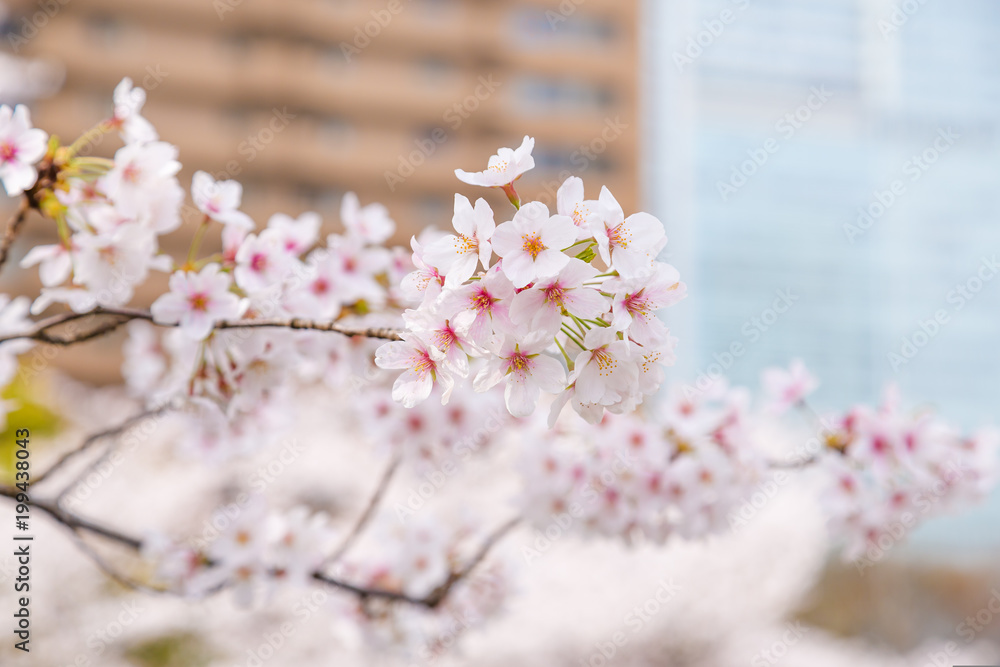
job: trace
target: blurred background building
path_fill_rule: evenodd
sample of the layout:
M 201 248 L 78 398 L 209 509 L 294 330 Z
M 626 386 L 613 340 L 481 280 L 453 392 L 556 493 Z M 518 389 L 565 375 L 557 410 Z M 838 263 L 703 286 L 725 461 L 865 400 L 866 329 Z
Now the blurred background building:
M 821 409 L 877 400 L 886 383 L 897 383 L 911 406 L 932 406 L 968 428 L 997 423 L 1000 406 L 1000 284 L 994 266 L 1000 250 L 1000 50 L 1000 4 L 983 0 L 944 3 L 885 0 L 819 0 L 805 4 L 771 0 L 679 0 L 650 5 L 648 52 L 650 110 L 663 122 L 649 123 L 655 152 L 646 158 L 647 205 L 664 218 L 675 242 L 670 255 L 690 284 L 692 297 L 671 311 L 681 342 L 679 375 L 692 383 L 720 368 L 736 383 L 755 386 L 761 369 L 800 356 L 822 381 L 814 403 Z M 993 550 L 1000 546 L 1000 501 L 966 518 L 933 525 L 916 537 L 919 545 Z M 771 309 L 783 292 L 794 300 L 785 313 Z M 743 344 L 743 356 L 727 357 L 733 342 Z
M 540 167 L 525 187 L 545 192 L 565 169 L 585 169 L 593 178 L 606 181 L 630 207 L 637 200 L 637 2 L 608 0 L 521 0 L 515 2 L 442 0 L 281 0 L 94 0 L 81 3 L 52 1 L 60 9 L 20 50 L 26 55 L 50 58 L 66 65 L 66 82 L 59 94 L 36 104 L 36 123 L 63 137 L 74 137 L 110 113 L 110 91 L 124 75 L 148 90 L 147 114 L 165 139 L 178 145 L 184 167 L 239 179 L 246 187 L 246 209 L 262 223 L 274 211 L 315 210 L 335 220 L 341 195 L 351 189 L 365 202 L 383 201 L 401 224 L 400 240 L 428 225 L 450 225 L 456 167 L 476 168 L 501 145 L 517 145 L 524 133 L 539 137 L 535 156 Z M 15 3 L 8 27 L 16 34 L 42 3 Z M 592 139 L 608 137 L 608 126 L 619 129 L 614 137 L 589 150 Z
M 595 198 L 606 183 L 628 210 L 638 201 L 638 4 L 637 0 L 531 0 L 505 1 L 419 0 L 212 0 L 10 1 L 3 44 L 18 55 L 63 65 L 66 79 L 59 92 L 32 103 L 34 123 L 68 142 L 111 114 L 111 90 L 125 75 L 147 90 L 145 113 L 164 139 L 179 146 L 184 186 L 198 168 L 244 184 L 244 209 L 262 226 L 274 212 L 319 211 L 329 231 L 337 230 L 341 197 L 355 190 L 364 203 L 383 202 L 399 225 L 396 242 L 407 246 L 409 237 L 427 226 L 450 227 L 455 191 L 489 198 L 498 214 L 510 208 L 502 193 L 465 186 L 454 177 L 454 168 L 481 169 L 499 146 L 518 146 L 525 133 L 536 137 L 536 168 L 518 184 L 523 197 L 540 198 L 554 210 L 556 189 L 571 171 L 587 178 Z M 115 381 L 117 364 L 91 353 L 62 355 L 69 370 L 98 381 Z M 3 276 L 7 292 L 37 293 L 37 278 L 30 272 Z M 184 254 L 197 220 L 193 217 L 164 244 L 168 252 Z M 53 230 L 29 224 L 14 259 L 32 245 L 52 238 Z M 154 278 L 136 299 L 147 304 L 164 286 Z M 109 136 L 93 152 L 110 156 L 120 143 Z M 117 341 L 95 344 L 114 355 Z

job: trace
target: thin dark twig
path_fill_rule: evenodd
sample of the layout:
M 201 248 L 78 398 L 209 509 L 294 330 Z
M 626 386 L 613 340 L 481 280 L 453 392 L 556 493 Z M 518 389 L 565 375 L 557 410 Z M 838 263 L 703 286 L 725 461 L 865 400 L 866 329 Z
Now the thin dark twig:
M 10 249 L 18 237 L 20 230 L 27 218 L 27 214 L 31 207 L 30 199 L 24 196 L 17 211 L 8 222 L 1 242 L 0 240 L 0 269 L 6 263 Z
M 819 460 L 816 456 L 811 456 L 803 459 L 802 458 L 785 461 L 778 461 L 772 460 L 767 462 L 768 468 L 776 470 L 792 470 L 803 469 L 814 464 Z
M 131 320 L 143 320 L 152 322 L 158 326 L 175 327 L 179 325 L 154 322 L 150 311 L 126 308 L 107 308 L 99 307 L 84 313 L 65 313 L 40 320 L 29 330 L 0 337 L 0 343 L 12 340 L 25 339 L 63 346 L 73 345 L 112 332 Z M 216 322 L 214 330 L 266 328 L 286 328 L 294 330 L 307 330 L 333 332 L 350 337 L 364 337 L 389 340 L 400 340 L 400 330 L 384 327 L 354 328 L 335 322 L 321 322 L 298 318 L 274 318 L 225 321 Z M 114 318 L 90 330 L 81 332 L 77 331 L 66 337 L 48 331 L 52 328 L 94 316 L 110 316 Z
M 54 501 L 57 505 L 62 506 L 66 497 L 78 487 L 91 472 L 97 469 L 110 458 L 111 454 L 117 449 L 118 438 L 114 438 L 99 456 L 85 466 L 74 478 L 59 491 Z
M 136 424 L 141 422 L 148 418 L 158 416 L 173 408 L 173 405 L 168 403 L 156 408 L 142 412 L 129 418 L 115 426 L 87 437 L 79 446 L 64 453 L 47 469 L 35 477 L 33 484 L 39 484 L 62 467 L 70 460 L 83 453 L 102 440 L 106 438 L 119 436 Z
M 484 542 L 476 554 L 462 569 L 452 572 L 445 581 L 424 598 L 424 604 L 430 608 L 435 608 L 445 599 L 453 587 L 460 581 L 471 573 L 485 558 L 493 547 L 523 519 L 519 516 L 509 520 L 493 532 Z
M 170 594 L 171 590 L 146 585 L 118 571 L 99 554 L 82 536 L 79 529 L 71 529 L 78 548 L 82 551 L 108 576 L 123 586 L 133 590 L 157 595 Z
M 81 529 L 119 543 L 138 552 L 142 547 L 141 540 L 124 534 L 116 530 L 84 518 L 60 508 L 52 501 L 33 499 L 29 497 L 28 504 L 37 508 L 48 514 L 58 522 L 72 529 Z M 0 496 L 16 499 L 21 492 L 16 488 L 0 485 Z
M 366 599 L 378 598 L 390 601 L 403 602 L 432 609 L 441 603 L 456 584 L 471 573 L 485 558 L 494 545 L 520 521 L 518 517 L 505 523 L 488 537 L 472 559 L 462 569 L 450 573 L 446 580 L 424 597 L 418 598 L 396 591 L 358 586 L 319 571 L 313 572 L 311 576 L 314 580 Z M 59 523 L 73 531 L 79 539 L 78 531 L 86 531 L 123 545 L 137 552 L 141 552 L 143 544 L 140 539 L 76 515 L 61 508 L 52 501 L 28 498 L 28 504 L 42 510 Z M 108 575 L 124 584 L 159 593 L 176 593 L 176 591 L 157 589 L 129 580 L 109 566 L 89 545 L 78 539 L 84 550 Z M 0 485 L 0 496 L 15 500 L 20 493 L 17 488 Z M 217 592 L 221 587 L 212 592 Z
M 362 514 L 361 514 L 348 534 L 334 552 L 326 559 L 325 563 L 331 563 L 339 560 L 359 536 L 376 511 L 400 463 L 400 456 L 395 456 L 381 477 L 375 490 Z

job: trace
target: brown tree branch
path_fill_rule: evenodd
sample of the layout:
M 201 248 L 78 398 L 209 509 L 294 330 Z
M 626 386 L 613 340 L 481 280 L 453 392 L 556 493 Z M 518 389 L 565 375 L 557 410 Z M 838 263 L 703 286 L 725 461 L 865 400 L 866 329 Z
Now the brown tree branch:
M 50 516 L 59 523 L 74 531 L 80 529 L 100 536 L 123 545 L 137 551 L 141 550 L 142 544 L 141 540 L 124 534 L 120 532 L 76 515 L 61 508 L 51 501 L 33 499 L 29 497 L 27 504 L 38 508 Z M 6 497 L 15 500 L 21 493 L 17 488 L 0 485 L 0 496 Z
M 403 602 L 432 609 L 441 604 L 453 587 L 483 561 L 492 547 L 520 521 L 519 517 L 507 522 L 489 536 L 466 566 L 449 574 L 446 580 L 425 597 L 417 598 L 397 591 L 359 586 L 319 571 L 311 573 L 313 580 L 355 595 L 362 599 L 382 599 L 394 602 Z M 144 545 L 140 539 L 81 517 L 60 507 L 54 501 L 33 499 L 29 498 L 27 504 L 38 508 L 69 529 L 79 538 L 80 531 L 89 532 L 127 547 L 139 553 Z M 110 576 L 123 584 L 154 592 L 173 593 L 177 591 L 156 589 L 129 579 L 114 570 L 90 548 L 84 548 L 85 552 Z M 0 485 L 0 496 L 15 500 L 21 492 L 17 488 Z M 222 586 L 211 592 L 216 592 L 226 587 Z
M 462 569 L 452 572 L 444 582 L 424 598 L 422 604 L 432 609 L 438 606 L 447 596 L 453 587 L 472 572 L 485 558 L 493 547 L 523 519 L 519 516 L 509 520 L 489 535 L 473 558 Z
M 17 211 L 11 218 L 7 224 L 2 240 L 0 240 L 0 269 L 6 263 L 9 253 L 11 247 L 18 237 L 21 228 L 26 220 L 28 212 L 31 207 L 31 200 L 27 197 L 23 197 Z
M 158 323 L 154 321 L 149 311 L 127 308 L 107 308 L 99 307 L 85 313 L 65 313 L 40 320 L 30 330 L 0 337 L 0 343 L 12 340 L 25 339 L 63 346 L 79 343 L 111 332 L 132 320 L 145 320 L 164 327 L 174 327 L 178 325 Z M 299 318 L 272 318 L 225 321 L 216 323 L 214 330 L 265 328 L 281 328 L 333 332 L 352 337 L 357 336 L 389 340 L 400 340 L 400 330 L 385 327 L 353 328 L 334 322 L 320 322 Z M 80 331 L 74 327 L 69 336 L 61 336 L 49 330 L 91 317 L 107 317 L 111 319 L 90 330 Z
M 144 411 L 129 418 L 115 426 L 89 436 L 77 447 L 64 453 L 48 468 L 34 478 L 32 484 L 39 484 L 63 466 L 70 460 L 83 453 L 102 440 L 119 436 L 133 426 L 149 418 L 158 416 L 176 407 L 168 403 L 156 408 Z M 66 488 L 74 486 L 74 482 Z
M 401 457 L 397 455 L 393 459 L 382 475 L 365 509 L 342 542 L 326 560 L 326 564 L 332 563 L 340 559 L 359 536 L 376 511 L 401 461 Z

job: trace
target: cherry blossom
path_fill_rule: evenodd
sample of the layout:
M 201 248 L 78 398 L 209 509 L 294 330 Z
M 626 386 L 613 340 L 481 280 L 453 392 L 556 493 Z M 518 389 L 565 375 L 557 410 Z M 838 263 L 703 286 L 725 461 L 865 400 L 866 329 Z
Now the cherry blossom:
M 543 335 L 531 334 L 521 342 L 509 335 L 496 338 L 491 345 L 494 356 L 475 378 L 474 385 L 477 391 L 484 391 L 496 385 L 502 381 L 506 383 L 505 400 L 508 410 L 516 417 L 525 417 L 534 412 L 540 392 L 557 393 L 565 388 L 566 371 L 557 360 L 543 353 L 550 341 Z
M 488 167 L 485 171 L 471 173 L 460 169 L 455 170 L 456 176 L 464 183 L 486 187 L 501 187 L 509 185 L 519 178 L 522 174 L 534 167 L 534 160 L 531 154 L 534 147 L 534 139 L 526 135 L 517 150 L 504 147 L 499 149 L 496 155 L 491 156 L 488 162 Z
M 342 298 L 348 302 L 364 301 L 371 307 L 380 308 L 386 299 L 386 290 L 375 277 L 387 271 L 391 260 L 391 254 L 382 247 L 366 245 L 357 237 L 331 235 L 327 240 L 327 250 L 330 260 L 334 262 L 343 279 L 340 287 Z
M 191 189 L 192 198 L 197 208 L 209 218 L 228 226 L 234 226 L 252 230 L 255 225 L 248 215 L 239 210 L 242 198 L 242 186 L 234 180 L 227 180 L 217 181 L 204 171 L 197 171 L 193 177 Z
M 437 309 L 408 310 L 403 316 L 408 329 L 419 332 L 422 338 L 441 352 L 447 365 L 460 376 L 465 377 L 468 373 L 469 368 L 467 348 L 471 350 L 471 344 L 465 337 L 464 332 L 469 327 L 464 323 L 473 317 L 471 313 L 464 312 L 455 317 L 448 317 Z
M 169 279 L 169 292 L 161 296 L 152 304 L 151 311 L 155 322 L 165 324 L 178 324 L 185 335 L 193 340 L 202 340 L 208 336 L 217 322 L 236 318 L 240 315 L 241 305 L 239 297 L 230 291 L 231 279 L 227 273 L 221 273 L 217 264 L 208 264 L 198 273 L 177 271 Z
M 29 268 L 39 264 L 39 276 L 43 285 L 47 287 L 55 286 L 64 282 L 69 278 L 72 268 L 72 256 L 66 245 L 60 244 L 34 246 L 22 259 L 19 265 L 23 268 Z
M 800 403 L 818 387 L 818 380 L 810 373 L 801 359 L 794 359 L 787 370 L 779 368 L 772 368 L 764 370 L 762 374 L 762 386 L 765 393 L 771 401 L 771 408 L 775 413 L 780 414 Z
M 570 257 L 562 252 L 576 241 L 577 233 L 572 219 L 561 215 L 550 216 L 547 206 L 539 202 L 531 202 L 519 208 L 512 220 L 498 226 L 493 235 L 493 249 L 503 260 L 501 268 L 516 288 L 522 288 L 539 277 L 554 276 L 569 263 Z
M 470 341 L 480 348 L 485 348 L 494 332 L 512 332 L 514 327 L 509 318 L 509 308 L 516 289 L 496 264 L 479 280 L 449 291 L 441 296 L 441 309 L 447 313 L 471 312 L 474 316 L 468 326 L 467 334 Z
M 116 87 L 113 94 L 114 108 L 113 124 L 120 127 L 123 140 L 128 144 L 137 143 L 148 143 L 158 140 L 158 135 L 152 124 L 139 114 L 146 100 L 146 91 L 140 87 L 134 87 L 132 80 L 126 76 Z
M 169 263 L 155 258 L 157 247 L 156 237 L 153 231 L 137 223 L 125 223 L 98 234 L 79 234 L 74 238 L 75 252 L 75 282 L 86 286 L 94 295 L 101 305 L 116 306 L 126 304 L 131 300 L 135 285 L 142 283 L 146 278 L 150 268 L 169 269 Z
M 573 372 L 570 376 L 570 382 L 575 384 L 576 396 L 580 402 L 610 405 L 621 402 L 629 395 L 636 383 L 638 370 L 626 343 L 619 338 L 618 332 L 608 328 L 596 328 L 589 331 L 583 341 L 586 348 L 576 358 Z
M 667 264 L 656 262 L 652 272 L 652 278 L 612 279 L 605 282 L 604 289 L 614 294 L 612 305 L 612 326 L 619 331 L 627 331 L 628 335 L 626 341 L 630 339 L 644 346 L 657 344 L 663 342 L 668 334 L 666 326 L 655 314 L 656 310 L 676 304 L 687 295 L 686 286 L 680 280 L 679 272 L 673 267 Z
M 406 407 L 412 407 L 429 396 L 432 388 L 436 384 L 442 386 L 442 403 L 447 403 L 454 385 L 452 376 L 445 364 L 445 355 L 435 347 L 429 345 L 412 334 L 403 334 L 403 341 L 387 343 L 379 348 L 375 361 L 380 368 L 389 369 L 404 369 L 404 373 L 399 376 L 393 385 L 392 392 L 393 399 L 399 401 Z
M 343 196 L 341 207 L 341 220 L 350 235 L 367 244 L 380 244 L 386 241 L 395 231 L 395 222 L 389 217 L 387 209 L 383 205 L 375 203 L 361 208 L 359 200 L 355 193 L 349 192 Z
M 481 198 L 476 201 L 474 208 L 466 197 L 456 193 L 453 226 L 457 233 L 445 235 L 428 248 L 425 256 L 427 260 L 440 269 L 446 276 L 446 285 L 452 287 L 464 283 L 475 273 L 477 264 L 481 263 L 484 269 L 489 269 L 492 250 L 490 240 L 495 228 L 493 212 L 486 201 Z
M 426 300 L 434 300 L 439 294 L 446 281 L 446 277 L 425 258 L 426 252 L 424 245 L 414 236 L 411 240 L 412 259 L 415 269 L 406 275 L 401 282 L 401 291 L 403 296 L 412 303 L 416 303 Z
M 583 239 L 593 236 L 593 228 L 596 219 L 600 216 L 602 211 L 600 202 L 595 200 L 584 200 L 584 184 L 582 179 L 576 176 L 569 176 L 557 191 L 557 213 L 570 217 L 579 230 L 579 238 Z
M 104 217 L 138 222 L 148 227 L 158 234 L 165 234 L 178 228 L 181 222 L 180 207 L 183 202 L 184 192 L 176 178 L 181 166 L 177 159 L 177 148 L 165 142 L 154 142 L 128 144 L 116 152 L 113 167 L 95 183 L 81 179 L 71 179 L 69 193 L 59 192 L 59 200 L 68 207 L 68 217 L 72 223 L 74 217 L 90 217 L 86 209 L 91 206 L 103 211 Z M 101 205 L 112 205 L 111 210 Z
M 600 193 L 599 201 L 602 206 L 603 215 L 592 218 L 592 226 L 602 260 L 610 266 L 614 266 L 622 278 L 641 278 L 648 275 L 652 269 L 653 261 L 667 242 L 662 223 L 650 214 L 641 212 L 625 217 L 620 205 L 605 186 Z
M 572 258 L 555 277 L 538 279 L 532 286 L 517 293 L 510 302 L 510 317 L 515 324 L 525 326 L 526 330 L 541 331 L 554 335 L 561 325 L 563 311 L 581 319 L 595 319 L 608 311 L 608 301 L 596 288 L 585 286 L 586 281 L 591 281 L 597 276 L 597 269 L 578 259 Z
M 280 245 L 285 252 L 293 256 L 298 256 L 304 253 L 317 243 L 322 220 L 318 214 L 313 212 L 305 212 L 297 218 L 281 213 L 274 214 L 269 220 L 267 226 L 267 230 L 273 230 L 280 240 Z M 237 228 L 227 227 L 227 229 L 239 229 Z
M 0 294 L 0 335 L 9 335 L 23 333 L 31 328 L 31 323 L 27 316 L 31 303 L 27 297 L 21 296 L 12 298 L 6 294 Z M 7 385 L 15 376 L 17 369 L 17 356 L 28 350 L 33 346 L 31 342 L 26 340 L 11 340 L 0 344 L 0 385 Z
M 32 127 L 28 108 L 18 104 L 13 110 L 7 105 L 1 105 L 0 110 L 0 179 L 9 197 L 17 196 L 29 189 L 36 183 L 37 173 L 33 166 L 45 155 L 48 138 L 47 132 Z
M 274 229 L 266 229 L 259 234 L 250 234 L 242 242 L 235 256 L 236 266 L 233 273 L 237 285 L 248 293 L 260 291 L 278 283 L 287 275 L 291 268 L 290 260 L 279 232 Z
M 298 274 L 284 301 L 285 306 L 291 314 L 302 317 L 312 317 L 323 320 L 332 320 L 340 314 L 342 306 L 347 303 L 341 286 L 344 280 L 341 270 L 342 263 L 326 251 L 318 250 L 311 253 L 302 270 Z

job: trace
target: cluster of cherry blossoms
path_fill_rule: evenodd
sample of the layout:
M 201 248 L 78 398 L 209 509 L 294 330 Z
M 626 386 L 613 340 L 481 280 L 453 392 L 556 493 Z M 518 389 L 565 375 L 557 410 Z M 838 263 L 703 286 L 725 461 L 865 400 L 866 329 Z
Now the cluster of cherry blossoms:
M 388 377 L 381 381 L 368 384 L 357 397 L 360 429 L 374 443 L 389 450 L 391 455 L 400 456 L 418 472 L 437 470 L 444 466 L 453 465 L 457 467 L 481 453 L 486 453 L 504 434 L 524 427 L 504 409 L 502 394 L 496 391 L 482 393 L 458 391 L 446 405 L 435 401 L 427 401 L 409 409 L 403 407 L 391 399 Z
M 482 531 L 482 523 L 469 516 L 420 515 L 400 525 L 394 516 L 386 514 L 385 520 L 379 523 L 372 539 L 344 557 L 338 571 L 342 576 L 365 587 L 402 593 L 416 599 L 430 595 L 471 557 L 469 546 L 475 544 Z M 369 642 L 378 645 L 397 645 L 418 653 L 435 656 L 444 649 L 437 645 L 445 641 L 458 618 L 461 632 L 474 628 L 501 610 L 511 590 L 511 567 L 505 558 L 493 557 L 453 589 L 438 607 L 430 610 L 403 604 L 364 611 L 355 606 L 353 617 Z
M 22 268 L 37 265 L 43 288 L 29 309 L 36 315 L 59 303 L 78 313 L 126 306 L 153 269 L 170 273 L 168 291 L 153 302 L 148 319 L 170 329 L 161 336 L 149 322 L 132 321 L 123 371 L 131 392 L 149 404 L 160 404 L 182 396 L 192 426 L 186 446 L 222 457 L 253 448 L 282 432 L 292 418 L 294 381 L 321 381 L 336 387 L 372 373 L 368 342 L 316 331 L 218 328 L 224 322 L 297 317 L 327 323 L 396 325 L 395 304 L 403 298 L 398 285 L 412 267 L 406 254 L 383 246 L 396 227 L 381 204 L 362 206 L 354 194 L 344 196 L 340 213 L 345 232 L 320 238 L 321 219 L 317 214 L 273 215 L 262 230 L 241 208 L 242 186 L 233 180 L 216 180 L 201 170 L 193 175 L 190 207 L 177 177 L 181 167 L 176 147 L 159 139 L 155 129 L 141 114 L 146 94 L 125 78 L 114 92 L 114 115 L 67 147 L 31 126 L 27 108 L 0 107 L 0 177 L 9 196 L 21 195 L 55 224 L 59 242 L 32 248 L 21 261 Z M 187 257 L 180 263 L 160 250 L 159 237 L 176 230 L 190 217 L 195 229 Z M 19 334 L 31 328 L 25 299 L 5 302 L 0 318 L 0 334 Z M 85 156 L 85 149 L 97 136 L 116 131 L 125 143 L 111 159 Z M 26 340 L 3 344 L 0 370 L 12 375 L 18 356 L 32 344 Z M 203 240 L 213 228 L 221 234 L 221 252 L 202 257 L 200 251 Z
M 880 407 L 855 406 L 843 415 L 822 420 L 826 447 L 818 459 L 818 474 L 824 481 L 823 504 L 830 516 L 832 533 L 844 540 L 844 558 L 855 560 L 865 557 L 876 560 L 923 520 L 983 501 L 1000 479 L 1000 434 L 994 428 L 985 428 L 967 436 L 938 416 L 927 411 L 912 413 L 903 410 L 896 389 L 889 387 Z
M 232 518 L 221 532 L 195 543 L 183 543 L 155 533 L 145 542 L 144 555 L 155 568 L 155 581 L 196 600 L 224 587 L 232 591 L 235 602 L 242 607 L 265 604 L 284 589 L 313 585 L 317 575 L 332 566 L 338 577 L 351 585 L 419 600 L 433 594 L 468 557 L 468 544 L 478 531 L 478 523 L 467 518 L 444 522 L 424 515 L 402 525 L 391 519 L 378 523 L 371 538 L 344 554 L 345 535 L 331 527 L 328 515 L 299 506 L 285 512 L 270 511 L 261 497 L 255 497 Z M 460 619 L 460 631 L 469 630 L 500 610 L 509 592 L 509 569 L 503 560 L 493 559 L 473 575 L 462 579 L 442 602 L 431 609 L 418 605 L 378 605 L 379 600 L 360 600 L 345 593 L 328 601 L 329 612 L 351 622 L 370 644 L 400 646 L 416 652 L 435 655 L 453 643 L 454 621 Z
M 175 175 L 180 171 L 176 147 L 158 140 L 154 129 L 140 114 L 146 95 L 126 78 L 115 90 L 115 115 L 98 127 L 99 134 L 117 130 L 126 143 L 111 160 L 80 155 L 95 135 L 86 135 L 70 146 L 60 147 L 54 139 L 46 145 L 46 134 L 40 130 L 26 129 L 29 120 L 24 106 L 16 108 L 10 128 L 15 134 L 10 139 L 16 157 L 3 181 L 9 195 L 19 194 L 34 188 L 33 203 L 57 224 L 59 243 L 33 248 L 21 261 L 22 268 L 38 265 L 43 290 L 32 306 L 32 313 L 40 313 L 54 303 L 64 303 L 76 312 L 87 312 L 98 306 L 111 307 L 124 305 L 132 299 L 135 287 L 145 281 L 150 270 L 170 270 L 171 259 L 159 252 L 158 237 L 179 228 L 184 192 Z M 37 170 L 32 164 L 43 161 Z
M 30 249 L 20 266 L 38 268 L 43 288 L 36 300 L 0 295 L 0 336 L 22 335 L 34 326 L 29 317 L 58 303 L 79 314 L 100 309 L 130 320 L 122 370 L 129 393 L 146 407 L 175 405 L 185 450 L 223 463 L 276 442 L 295 427 L 303 391 L 322 393 L 335 439 L 382 453 L 427 480 L 452 476 L 472 456 L 518 446 L 523 487 L 511 502 L 535 530 L 535 541 L 521 552 L 529 562 L 563 532 L 662 543 L 674 538 L 695 539 L 733 529 L 733 517 L 776 468 L 809 468 L 818 479 L 834 535 L 847 537 L 847 557 L 856 557 L 921 518 L 983 497 L 996 482 L 1000 436 L 989 430 L 967 437 L 930 413 L 904 414 L 894 393 L 879 407 L 856 406 L 839 418 L 825 418 L 816 450 L 790 463 L 773 460 L 759 425 L 805 403 L 818 383 L 801 362 L 762 374 L 764 403 L 754 410 L 749 391 L 719 382 L 696 392 L 676 385 L 657 398 L 677 342 L 658 315 L 687 295 L 676 269 L 656 258 L 667 242 L 662 223 L 647 213 L 626 214 L 607 188 L 588 201 L 581 178 L 569 177 L 559 189 L 555 213 L 538 201 L 521 202 L 514 183 L 534 164 L 529 136 L 517 149 L 501 148 L 482 173 L 455 172 L 464 183 L 503 190 L 515 211 L 499 220 L 487 202 L 455 195 L 453 234 L 427 230 L 411 242 L 412 252 L 384 246 L 397 228 L 384 207 L 346 194 L 340 212 L 342 231 L 322 237 L 319 214 L 273 215 L 261 227 L 242 209 L 242 185 L 196 171 L 186 206 L 177 148 L 163 141 L 141 114 L 146 94 L 126 79 L 114 91 L 114 115 L 68 147 L 32 127 L 26 108 L 0 107 L 0 179 L 9 195 L 21 197 L 55 224 L 59 242 Z M 350 534 L 335 517 L 301 508 L 272 512 L 259 497 L 212 539 L 194 544 L 154 537 L 143 543 L 162 583 L 195 598 L 231 586 L 241 604 L 267 598 L 280 585 L 304 585 L 337 577 L 343 612 L 374 642 L 400 641 L 434 657 L 456 617 L 469 627 L 500 609 L 510 585 L 504 562 L 472 556 L 485 522 L 473 517 L 375 508 L 376 495 L 365 535 Z M 125 309 L 153 270 L 169 273 L 169 288 L 145 311 Z M 160 237 L 187 223 L 194 233 L 186 258 L 180 262 L 160 251 Z M 0 385 L 9 383 L 31 341 L 0 342 Z M 82 155 L 95 134 L 118 132 L 124 143 L 112 160 Z M 400 339 L 385 343 L 337 331 L 398 330 Z M 221 252 L 202 254 L 202 241 L 217 232 Z M 551 397 L 548 419 L 534 414 L 544 393 Z M 452 582 L 455 590 L 429 604 L 436 590 Z M 584 419 L 562 414 L 567 403 Z M 476 391 L 454 390 L 465 381 Z
M 147 540 L 144 555 L 157 566 L 156 579 L 189 596 L 200 597 L 228 583 L 238 604 L 247 606 L 259 599 L 265 599 L 274 593 L 278 585 L 305 586 L 311 582 L 313 573 L 320 569 L 334 547 L 338 536 L 330 527 L 328 517 L 323 513 L 311 513 L 306 507 L 296 507 L 284 513 L 269 511 L 261 498 L 256 498 L 240 510 L 221 533 L 203 545 L 192 546 L 172 541 L 156 533 Z
M 788 369 L 770 368 L 762 373 L 762 401 L 757 410 L 751 409 L 750 392 L 719 381 L 700 391 L 674 385 L 655 409 L 621 416 L 606 415 L 596 427 L 583 428 L 579 422 L 560 422 L 554 429 L 527 431 L 528 439 L 522 450 L 523 512 L 536 528 L 536 542 L 521 549 L 529 561 L 540 556 L 550 541 L 566 533 L 663 542 L 672 536 L 690 539 L 737 530 L 748 524 L 744 511 L 785 483 L 788 469 L 810 468 L 833 539 L 841 543 L 845 559 L 877 558 L 925 519 L 983 501 L 1000 479 L 1000 433 L 985 428 L 967 437 L 932 412 L 905 413 L 893 387 L 880 407 L 856 406 L 842 416 L 818 418 L 821 437 L 793 447 L 785 459 L 772 459 L 774 418 L 794 406 L 809 412 L 805 399 L 819 384 L 798 359 Z
M 521 467 L 525 476 L 523 503 L 526 514 L 546 540 L 565 532 L 631 539 L 639 536 L 660 544 L 675 535 L 690 539 L 729 529 L 729 513 L 749 495 L 766 473 L 766 461 L 751 436 L 749 417 L 749 392 L 716 382 L 709 392 L 688 396 L 677 386 L 654 410 L 644 415 L 606 416 L 597 427 L 582 428 L 577 421 L 559 425 L 550 433 L 537 428 L 524 450 Z
M 503 382 L 507 409 L 518 418 L 534 413 L 542 392 L 556 396 L 551 412 L 553 422 L 567 402 L 592 424 L 599 421 L 606 410 L 619 414 L 632 411 L 663 382 L 664 366 L 673 364 L 675 341 L 656 313 L 687 295 L 676 269 L 655 259 L 667 241 L 662 223 L 647 213 L 626 214 L 606 186 L 596 200 L 585 200 L 582 179 L 571 177 L 558 189 L 556 213 L 539 201 L 521 203 L 513 183 L 534 165 L 531 138 L 526 137 L 518 149 L 501 148 L 482 173 L 455 172 L 465 183 L 503 189 L 516 210 L 509 220 L 498 222 L 488 202 L 456 195 L 453 221 L 454 233 L 412 240 L 414 271 L 403 280 L 403 292 L 419 298 L 419 306 L 403 314 L 406 325 L 403 341 L 383 344 L 375 361 L 382 368 L 403 370 L 393 387 L 393 398 L 409 408 L 426 399 L 438 387 L 443 403 L 449 400 L 457 380 L 471 377 L 475 391 L 485 391 Z

